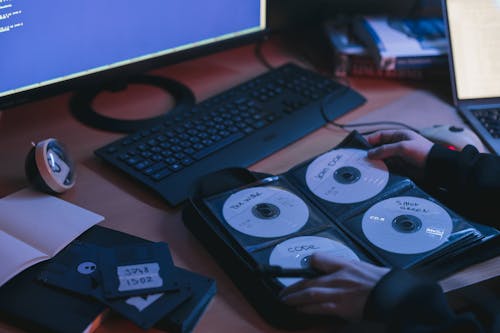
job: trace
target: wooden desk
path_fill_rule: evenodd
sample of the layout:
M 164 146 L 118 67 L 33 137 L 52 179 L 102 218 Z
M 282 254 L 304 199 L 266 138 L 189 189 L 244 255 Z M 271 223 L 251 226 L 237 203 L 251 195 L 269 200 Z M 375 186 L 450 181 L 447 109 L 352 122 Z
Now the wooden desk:
M 0 197 L 27 186 L 24 171 L 24 160 L 32 142 L 53 136 L 65 143 L 77 162 L 77 185 L 61 197 L 106 217 L 102 225 L 155 241 L 164 241 L 169 243 L 176 265 L 215 278 L 218 285 L 218 292 L 196 327 L 195 332 L 280 332 L 267 324 L 246 301 L 221 268 L 184 226 L 181 220 L 181 208 L 171 209 L 158 197 L 92 155 L 94 150 L 122 136 L 116 133 L 106 132 L 89 128 L 76 121 L 68 110 L 69 93 L 2 112 L 0 123 L 0 149 L 3 163 L 0 173 Z M 266 71 L 265 67 L 254 57 L 252 45 L 232 50 L 157 70 L 154 74 L 169 76 L 187 84 L 194 92 L 199 101 Z M 351 79 L 351 85 L 367 97 L 368 103 L 338 120 L 344 123 L 386 116 L 404 121 L 413 126 L 421 127 L 437 123 L 462 123 L 453 110 L 422 110 L 426 115 L 415 114 L 404 108 L 395 113 L 394 104 L 407 98 L 421 98 L 417 94 L 430 94 L 425 85 L 411 84 L 395 81 L 371 79 Z M 253 170 L 275 173 L 279 173 L 304 160 L 325 151 L 340 142 L 347 133 L 328 125 L 260 162 L 252 166 Z M 155 115 L 159 109 L 171 105 L 169 98 L 159 91 L 144 89 L 114 96 L 102 96 L 96 103 L 105 114 L 132 118 L 144 110 L 143 116 Z M 454 289 L 500 274 L 500 260 L 496 258 L 455 275 L 444 282 L 445 289 Z M 293 55 L 287 53 L 278 42 L 264 44 L 263 51 L 270 63 L 276 66 L 295 59 Z M 123 319 L 111 316 L 96 332 L 141 332 L 134 325 Z M 0 324 L 0 331 L 23 332 L 18 329 L 5 324 Z

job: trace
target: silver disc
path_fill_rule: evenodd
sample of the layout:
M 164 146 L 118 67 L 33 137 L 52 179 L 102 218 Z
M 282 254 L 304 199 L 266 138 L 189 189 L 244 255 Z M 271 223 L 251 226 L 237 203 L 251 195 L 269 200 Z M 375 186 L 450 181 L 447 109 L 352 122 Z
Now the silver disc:
M 306 172 L 306 183 L 309 189 L 317 196 L 327 201 L 337 203 L 353 203 L 363 201 L 373 197 L 382 191 L 388 182 L 389 174 L 386 166 L 381 160 L 368 160 L 366 151 L 358 149 L 349 149 L 335 149 L 320 156 L 310 163 Z
M 223 208 L 223 215 L 226 221 L 230 226 L 239 231 L 248 235 L 267 238 L 283 236 L 299 230 L 307 223 L 309 216 L 309 209 L 303 200 L 294 194 L 288 191 L 274 187 L 251 187 L 232 194 L 224 203 Z
M 316 252 L 327 252 L 338 258 L 350 260 L 359 260 L 358 256 L 348 247 L 341 242 L 324 237 L 312 236 L 301 236 L 286 240 L 278 244 L 273 250 L 270 255 L 269 262 L 270 265 L 277 265 L 286 268 L 307 268 L 309 264 L 309 259 L 312 254 Z M 277 278 L 283 285 L 288 286 L 301 280 L 303 278 L 288 277 L 284 278 Z
M 362 229 L 364 234 L 371 243 L 384 250 L 396 253 L 405 254 L 412 254 L 425 252 L 436 248 L 445 243 L 453 228 L 453 223 L 451 218 L 444 208 L 433 202 L 419 197 L 402 196 L 387 199 L 379 202 L 368 209 L 363 216 L 362 221 Z

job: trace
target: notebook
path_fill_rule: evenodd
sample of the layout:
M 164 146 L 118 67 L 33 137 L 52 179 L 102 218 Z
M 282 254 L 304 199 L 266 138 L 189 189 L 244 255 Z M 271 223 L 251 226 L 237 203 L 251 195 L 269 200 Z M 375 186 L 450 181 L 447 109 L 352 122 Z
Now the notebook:
M 454 102 L 458 111 L 492 152 L 500 156 L 500 19 L 500 0 L 442 0 L 443 14 L 447 30 L 447 35 L 450 45 L 449 55 L 451 80 Z

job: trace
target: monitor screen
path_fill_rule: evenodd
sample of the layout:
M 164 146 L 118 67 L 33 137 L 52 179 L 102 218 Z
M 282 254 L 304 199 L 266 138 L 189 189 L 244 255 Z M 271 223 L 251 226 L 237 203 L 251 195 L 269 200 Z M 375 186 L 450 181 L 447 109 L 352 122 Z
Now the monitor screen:
M 103 81 L 110 80 L 181 60 L 213 50 L 218 46 L 225 46 L 262 34 L 266 28 L 266 0 L 181 0 L 171 1 L 159 0 L 137 1 L 124 0 L 88 1 L 36 0 L 0 0 L 0 109 L 19 104 L 33 99 Z
M 474 1 L 460 0 L 446 0 L 448 31 L 450 41 L 456 96 L 458 100 L 493 98 L 500 96 L 500 40 L 499 36 L 500 24 L 500 0 L 478 0 Z

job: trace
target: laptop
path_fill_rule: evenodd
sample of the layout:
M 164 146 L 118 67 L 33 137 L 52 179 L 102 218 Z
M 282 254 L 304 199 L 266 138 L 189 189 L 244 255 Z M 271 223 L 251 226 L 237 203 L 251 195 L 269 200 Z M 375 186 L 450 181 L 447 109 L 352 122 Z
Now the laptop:
M 443 13 L 447 37 L 450 45 L 449 54 L 450 71 L 454 103 L 459 113 L 493 153 L 500 155 L 500 0 L 442 0 Z

